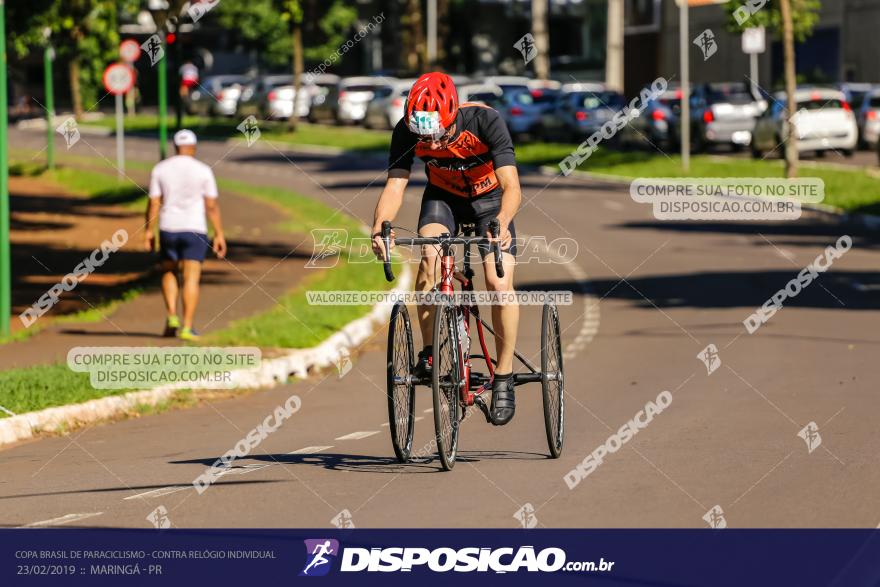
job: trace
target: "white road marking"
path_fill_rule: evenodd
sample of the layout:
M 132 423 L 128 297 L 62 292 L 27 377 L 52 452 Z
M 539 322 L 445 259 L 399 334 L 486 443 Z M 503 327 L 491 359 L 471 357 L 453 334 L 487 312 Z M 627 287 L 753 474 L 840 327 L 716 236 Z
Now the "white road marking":
M 338 441 L 341 440 L 357 440 L 365 438 L 380 433 L 380 431 L 360 431 L 354 432 L 334 439 Z
M 417 416 L 419 417 L 415 417 L 414 421 L 419 421 L 424 419 L 424 417 L 422 416 Z
M 162 496 L 177 492 L 186 489 L 193 487 L 189 486 L 165 487 L 122 498 L 125 500 L 131 500 L 141 498 L 153 498 Z
M 388 427 L 390 425 L 387 421 L 386 423 L 381 424 L 381 427 Z
M 267 464 L 252 464 L 239 467 L 233 467 L 228 470 L 223 472 L 221 476 L 232 475 L 241 475 L 250 473 L 260 469 L 268 467 L 273 465 L 275 463 L 271 463 Z
M 329 449 L 334 447 L 331 445 L 326 445 L 324 446 L 310 446 L 306 447 L 287 453 L 291 455 L 298 454 L 309 454 L 321 452 Z
M 433 408 L 428 408 L 423 411 L 423 413 L 429 413 L 433 412 Z
M 91 512 L 89 513 L 74 513 L 51 519 L 28 524 L 24 527 L 41 527 L 62 525 L 77 521 L 99 516 L 103 514 L 103 512 Z

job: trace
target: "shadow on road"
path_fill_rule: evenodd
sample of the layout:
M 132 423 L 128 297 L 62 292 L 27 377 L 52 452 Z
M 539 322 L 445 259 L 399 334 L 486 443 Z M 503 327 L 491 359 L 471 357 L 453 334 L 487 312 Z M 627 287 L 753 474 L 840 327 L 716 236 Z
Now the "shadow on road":
M 336 471 L 349 471 L 365 473 L 390 473 L 394 474 L 411 473 L 428 473 L 441 471 L 440 462 L 433 453 L 424 457 L 412 457 L 411 461 L 404 464 L 399 462 L 395 457 L 336 453 L 249 455 L 246 459 L 283 465 L 310 465 Z M 463 463 L 472 463 L 495 460 L 542 460 L 551 458 L 545 454 L 510 451 L 462 451 L 458 453 L 457 461 Z M 196 464 L 209 467 L 218 461 L 219 457 L 177 461 L 171 461 L 170 464 Z
M 785 287 L 790 280 L 796 279 L 800 268 L 792 266 L 792 270 L 707 272 L 631 277 L 623 281 L 618 278 L 591 280 L 590 284 L 598 297 L 628 300 L 636 306 L 647 309 L 662 308 L 740 308 L 755 309 L 762 305 L 777 291 Z M 880 310 L 880 272 L 852 272 L 832 270 L 802 289 L 799 294 L 784 301 L 784 307 L 819 308 L 843 310 Z M 532 282 L 519 284 L 517 289 L 525 291 L 578 291 L 580 284 L 574 281 L 556 281 L 552 282 Z

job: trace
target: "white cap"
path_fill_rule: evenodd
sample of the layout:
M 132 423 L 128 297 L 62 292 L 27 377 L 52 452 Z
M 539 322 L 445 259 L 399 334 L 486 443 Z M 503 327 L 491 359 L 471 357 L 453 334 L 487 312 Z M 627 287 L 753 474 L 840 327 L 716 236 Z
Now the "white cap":
M 182 129 L 174 134 L 173 141 L 176 146 L 193 146 L 197 144 L 197 139 L 195 134 L 190 130 L 186 129 Z

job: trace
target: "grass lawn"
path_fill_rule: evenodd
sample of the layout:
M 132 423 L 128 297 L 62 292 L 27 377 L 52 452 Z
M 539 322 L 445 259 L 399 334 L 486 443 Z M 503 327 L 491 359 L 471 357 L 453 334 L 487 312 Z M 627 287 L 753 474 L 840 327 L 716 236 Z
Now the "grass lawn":
M 690 170 L 686 175 L 682 170 L 680 156 L 669 157 L 645 151 L 633 152 L 623 152 L 600 149 L 577 168 L 582 171 L 618 176 L 625 178 L 664 177 L 741 177 L 782 178 L 784 173 L 783 161 L 777 160 L 755 160 L 747 158 L 698 155 L 691 157 Z M 810 164 L 802 164 L 799 168 L 799 177 L 814 177 L 822 179 L 825 185 L 825 199 L 823 203 L 849 212 L 880 213 L 880 178 L 869 175 L 865 170 L 855 167 L 848 169 Z M 559 171 L 557 163 L 573 151 L 576 145 L 554 144 L 529 144 L 517 148 L 517 159 L 520 163 L 536 165 L 548 165 Z
M 390 143 L 390 131 L 375 131 L 362 128 L 313 124 L 304 122 L 299 123 L 296 132 L 290 132 L 285 121 L 258 121 L 262 139 L 302 145 L 337 147 L 355 151 L 387 150 Z M 185 116 L 182 122 L 183 126 L 192 130 L 201 138 L 207 137 L 220 139 L 233 138 L 245 139 L 237 127 L 242 121 L 237 118 L 208 118 L 196 116 Z M 127 132 L 150 133 L 158 133 L 158 115 L 136 115 L 126 118 L 125 127 Z M 115 121 L 113 117 L 108 117 L 98 120 L 89 122 L 84 126 L 100 126 L 106 128 L 115 128 Z M 176 122 L 173 116 L 168 118 L 169 135 L 173 130 Z
M 825 182 L 825 204 L 850 212 L 880 213 L 880 180 L 855 167 L 851 170 L 813 164 L 805 164 L 800 166 L 799 177 L 819 177 Z M 292 144 L 328 146 L 357 151 L 386 151 L 390 142 L 390 131 L 370 131 L 360 127 L 341 127 L 303 123 L 295 133 L 288 132 L 284 122 L 260 122 L 263 138 Z M 667 156 L 651 151 L 632 151 L 622 152 L 601 148 L 579 166 L 578 170 L 627 178 L 650 177 L 683 177 L 679 156 Z M 770 178 L 783 176 L 783 162 L 779 160 L 752 160 L 747 158 L 694 155 L 691 159 L 691 169 L 687 177 L 755 177 Z M 577 148 L 577 144 L 555 143 L 525 143 L 516 146 L 517 161 L 524 165 L 550 166 L 558 171 L 558 163 Z M 184 121 L 184 125 L 205 136 L 224 138 L 241 136 L 236 129 L 239 120 L 188 116 Z M 158 117 L 149 115 L 138 115 L 127 120 L 127 129 L 155 133 Z M 114 123 L 112 118 L 106 118 L 93 123 L 112 128 Z

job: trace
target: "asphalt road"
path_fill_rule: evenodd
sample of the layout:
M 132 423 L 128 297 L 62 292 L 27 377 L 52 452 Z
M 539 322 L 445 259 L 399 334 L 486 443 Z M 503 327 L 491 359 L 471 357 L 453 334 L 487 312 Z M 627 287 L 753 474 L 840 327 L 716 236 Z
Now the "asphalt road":
M 10 527 L 30 524 L 108 527 L 153 527 L 147 516 L 161 506 L 174 527 L 328 527 L 345 520 L 357 527 L 518 527 L 521 519 L 545 527 L 706 527 L 703 517 L 712 509 L 731 527 L 877 527 L 880 522 L 880 437 L 876 421 L 880 254 L 875 240 L 820 218 L 780 223 L 666 223 L 655 221 L 648 206 L 632 202 L 625 186 L 523 173 L 525 203 L 516 221 L 522 233 L 575 239 L 580 248 L 570 264 L 522 264 L 517 271 L 518 288 L 578 290 L 574 304 L 560 309 L 566 355 L 566 443 L 561 459 L 548 459 L 537 385 L 520 388 L 516 418 L 507 427 L 493 428 L 477 412 L 462 425 L 459 464 L 446 474 L 433 454 L 430 392 L 419 390 L 415 444 L 426 458 L 403 466 L 395 462 L 388 434 L 384 384 L 384 331 L 361 350 L 345 377 L 331 371 L 323 377 L 184 410 L 110 424 L 16 446 L 0 452 L 0 523 Z M 294 153 L 282 147 L 204 144 L 199 153 L 220 175 L 288 186 L 369 220 L 382 179 L 381 163 L 364 157 Z M 851 234 L 855 246 L 752 336 L 741 322 L 841 235 Z M 190 483 L 291 395 L 301 398 L 303 407 L 202 495 Z M 571 490 L 563 477 L 664 391 L 671 392 L 671 404 Z M 538 354 L 539 308 L 524 308 L 519 347 L 530 358 Z M 414 225 L 422 182 L 417 171 L 400 223 Z M 112 153 L 112 141 L 87 136 L 79 154 Z M 128 157 L 150 159 L 157 149 L 147 140 L 130 140 Z M 709 344 L 716 345 L 721 363 L 711 374 L 697 356 Z M 14 146 L 40 145 L 41 136 L 12 133 Z M 797 434 L 811 423 L 817 428 L 810 445 Z

